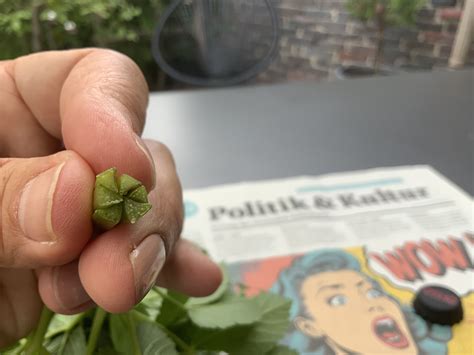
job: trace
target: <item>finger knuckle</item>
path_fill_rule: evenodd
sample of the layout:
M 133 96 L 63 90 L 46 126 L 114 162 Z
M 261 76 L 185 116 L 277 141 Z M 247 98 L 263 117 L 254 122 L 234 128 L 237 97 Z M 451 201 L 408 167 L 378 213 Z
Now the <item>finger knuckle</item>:
M 140 133 L 146 113 L 146 108 L 148 100 L 148 87 L 145 79 L 140 69 L 135 62 L 128 57 L 112 50 L 104 49 L 96 49 L 90 53 L 81 64 L 83 74 L 90 76 L 88 91 L 92 98 L 101 102 L 105 100 L 111 101 L 115 105 L 126 112 L 131 120 L 135 130 Z M 91 70 L 91 67 L 100 67 L 102 71 Z
M 12 169 L 9 168 L 9 164 L 13 160 L 9 159 L 0 159 L 0 256 L 6 255 L 5 250 L 6 248 L 5 243 L 6 239 L 6 235 L 10 233 L 12 216 L 13 209 L 9 208 L 10 204 L 8 200 L 7 186 L 10 184 L 12 173 Z M 0 258 L 0 267 L 3 262 Z

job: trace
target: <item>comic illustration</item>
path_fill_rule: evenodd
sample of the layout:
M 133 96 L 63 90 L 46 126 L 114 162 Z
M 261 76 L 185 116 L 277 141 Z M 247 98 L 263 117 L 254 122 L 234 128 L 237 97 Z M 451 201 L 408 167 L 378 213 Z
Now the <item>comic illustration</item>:
M 433 262 L 431 268 L 428 260 L 415 262 L 411 261 L 401 262 L 397 265 L 389 263 L 390 252 L 379 254 L 362 247 L 345 249 L 339 248 L 317 250 L 300 255 L 274 258 L 231 265 L 230 270 L 233 280 L 247 285 L 249 294 L 254 294 L 263 289 L 269 289 L 293 300 L 290 315 L 292 324 L 284 340 L 285 344 L 303 354 L 472 354 L 474 350 L 473 342 L 474 326 L 473 266 L 471 254 L 473 243 L 472 235 L 466 233 L 465 240 L 470 246 L 465 245 L 460 249 L 452 249 L 443 241 L 439 259 L 445 261 L 444 265 L 437 264 L 436 270 L 443 269 L 446 276 L 448 267 L 464 274 L 464 279 L 458 277 L 463 293 L 464 321 L 452 327 L 430 324 L 415 313 L 411 304 L 416 291 L 399 283 L 410 277 L 422 278 L 427 271 L 436 269 Z M 447 278 L 439 277 L 436 284 L 453 286 L 452 277 Z

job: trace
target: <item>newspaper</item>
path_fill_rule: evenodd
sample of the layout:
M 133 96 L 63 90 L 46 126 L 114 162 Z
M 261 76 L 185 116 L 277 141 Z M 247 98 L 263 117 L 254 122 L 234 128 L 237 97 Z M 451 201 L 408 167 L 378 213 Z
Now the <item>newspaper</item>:
M 292 323 L 284 342 L 300 353 L 321 354 L 352 353 L 371 354 L 414 353 L 427 354 L 474 354 L 474 269 L 473 198 L 428 166 L 393 167 L 313 177 L 307 176 L 278 180 L 250 182 L 185 191 L 186 220 L 183 235 L 205 248 L 215 260 L 227 262 L 233 281 L 247 285 L 249 295 L 264 290 L 272 290 L 293 299 L 290 313 Z M 439 284 L 456 291 L 462 298 L 464 309 L 464 321 L 454 327 L 431 325 L 415 314 L 410 304 L 418 288 L 429 284 Z M 306 294 L 310 284 L 316 294 L 318 285 L 332 281 L 334 289 L 324 288 L 325 300 Z M 356 283 L 365 288 L 363 297 L 353 289 Z
M 451 234 L 457 235 L 472 228 L 472 198 L 430 167 L 424 166 L 389 168 L 329 175 L 318 177 L 304 177 L 228 185 L 185 191 L 186 222 L 184 236 L 200 244 L 217 260 L 231 262 L 304 252 L 319 247 L 326 247 L 389 244 L 418 236 L 433 239 Z

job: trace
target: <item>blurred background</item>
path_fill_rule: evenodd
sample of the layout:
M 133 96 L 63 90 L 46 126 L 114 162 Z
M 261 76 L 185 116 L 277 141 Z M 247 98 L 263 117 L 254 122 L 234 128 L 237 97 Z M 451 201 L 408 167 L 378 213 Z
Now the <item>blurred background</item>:
M 210 86 L 242 85 L 296 81 L 322 81 L 343 80 L 361 76 L 390 75 L 415 71 L 443 70 L 474 65 L 474 47 L 471 41 L 472 17 L 470 23 L 469 38 L 456 39 L 463 16 L 470 0 L 182 0 L 86 0 L 70 1 L 48 0 L 0 0 L 0 59 L 8 59 L 37 51 L 95 46 L 109 48 L 122 52 L 134 59 L 144 72 L 151 90 L 169 90 Z M 453 57 L 455 41 L 464 41 L 461 56 Z

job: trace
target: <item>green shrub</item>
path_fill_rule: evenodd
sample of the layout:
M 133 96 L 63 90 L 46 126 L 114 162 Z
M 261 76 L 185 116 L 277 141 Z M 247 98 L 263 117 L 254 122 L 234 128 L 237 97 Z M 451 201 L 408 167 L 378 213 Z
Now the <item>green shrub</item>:
M 79 48 L 94 46 L 115 49 L 131 57 L 142 69 L 151 88 L 156 89 L 159 85 L 159 70 L 153 59 L 150 48 L 153 31 L 160 15 L 169 0 L 79 0 L 75 1 L 49 0 L 0 0 L 0 60 L 13 58 L 33 52 L 45 50 Z

